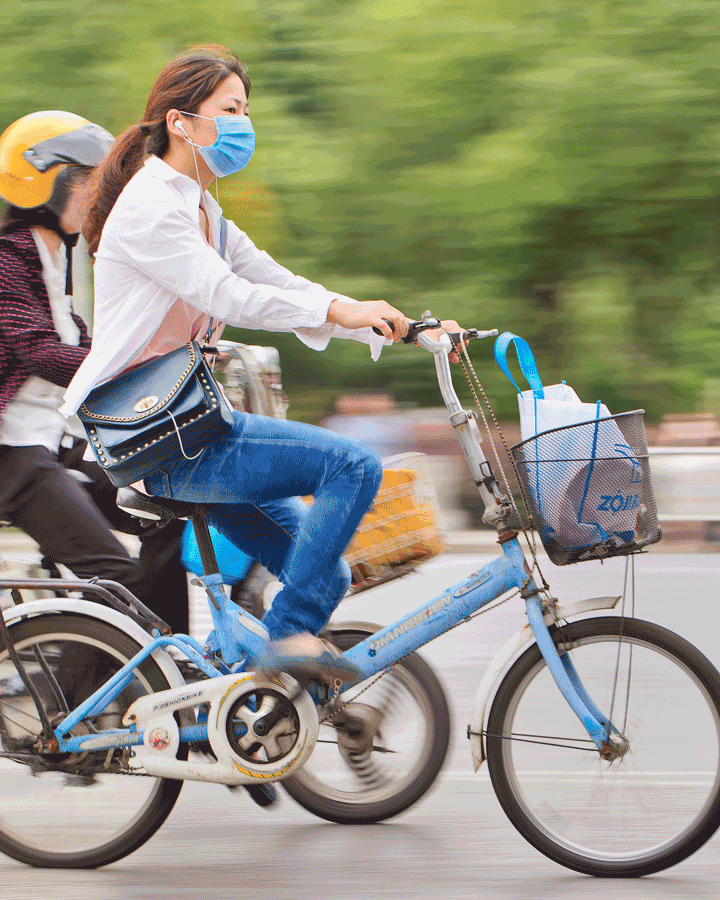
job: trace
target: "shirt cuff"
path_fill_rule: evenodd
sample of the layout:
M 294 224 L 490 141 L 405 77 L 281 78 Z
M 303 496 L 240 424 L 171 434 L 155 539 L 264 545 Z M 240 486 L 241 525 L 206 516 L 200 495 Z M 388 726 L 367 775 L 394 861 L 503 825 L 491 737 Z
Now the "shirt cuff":
M 304 344 L 312 349 L 319 351 L 326 349 L 332 337 L 353 340 L 370 345 L 371 359 L 376 362 L 381 354 L 383 346 L 393 345 L 393 341 L 375 333 L 370 326 L 356 329 L 347 329 L 341 326 L 327 323 L 327 311 L 324 322 L 320 325 L 313 328 L 301 327 L 293 329 L 294 333 Z M 358 303 L 356 299 L 334 292 L 328 292 L 328 309 L 331 302 L 335 299 Z

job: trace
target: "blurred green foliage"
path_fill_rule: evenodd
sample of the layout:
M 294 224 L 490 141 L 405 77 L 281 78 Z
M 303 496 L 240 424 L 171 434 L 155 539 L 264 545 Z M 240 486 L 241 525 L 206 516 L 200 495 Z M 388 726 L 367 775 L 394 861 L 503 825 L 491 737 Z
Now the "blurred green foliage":
M 718 267 L 720 160 L 720 7 L 712 0 L 383 0 L 116 0 L 6 0 L 0 8 L 1 125 L 37 108 L 65 108 L 82 114 L 117 132 L 140 118 L 153 77 L 171 56 L 196 42 L 224 42 L 246 60 L 253 83 L 250 103 L 259 148 L 248 171 L 220 183 L 221 198 L 227 213 L 260 245 L 293 270 L 358 299 L 385 298 L 415 318 L 426 308 L 471 326 L 515 331 L 531 341 L 548 384 L 564 377 L 588 401 L 601 397 L 614 411 L 644 406 L 650 415 L 699 409 L 720 412 L 720 316 Z M 275 343 L 281 350 L 285 382 L 298 415 L 313 419 L 336 390 L 357 387 L 391 389 L 399 400 L 435 405 L 439 401 L 430 359 L 409 347 L 385 350 L 379 363 L 371 365 L 366 347 L 341 341 L 316 355 L 290 337 L 236 332 L 243 341 Z M 503 415 L 515 415 L 514 393 L 491 361 L 490 344 L 473 347 L 476 366 Z

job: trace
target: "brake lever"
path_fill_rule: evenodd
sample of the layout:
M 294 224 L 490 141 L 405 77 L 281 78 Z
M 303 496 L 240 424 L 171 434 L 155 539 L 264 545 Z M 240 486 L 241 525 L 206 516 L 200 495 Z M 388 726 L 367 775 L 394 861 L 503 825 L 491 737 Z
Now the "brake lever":
M 460 332 L 447 332 L 448 335 L 454 348 L 458 348 L 463 341 L 467 341 L 475 339 L 481 339 L 498 335 L 498 329 L 492 329 L 485 331 L 480 331 L 476 328 L 471 328 Z M 426 321 L 415 321 L 409 323 L 408 334 L 401 340 L 407 344 L 414 343 L 418 334 L 424 331 L 438 328 L 441 324 L 439 320 L 435 319 L 431 319 Z M 382 331 L 374 325 L 372 327 L 373 332 L 382 336 Z M 394 327 L 392 322 L 385 318 L 384 320 L 394 333 Z

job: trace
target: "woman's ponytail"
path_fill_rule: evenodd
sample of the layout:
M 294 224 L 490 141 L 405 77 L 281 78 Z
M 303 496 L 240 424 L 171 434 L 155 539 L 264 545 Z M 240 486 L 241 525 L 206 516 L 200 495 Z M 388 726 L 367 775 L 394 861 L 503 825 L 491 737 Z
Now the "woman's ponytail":
M 88 244 L 88 250 L 91 256 L 96 252 L 105 222 L 117 199 L 125 186 L 144 163 L 147 135 L 142 125 L 132 125 L 117 140 L 112 150 L 91 175 L 91 195 L 90 206 L 83 230 L 83 234 Z

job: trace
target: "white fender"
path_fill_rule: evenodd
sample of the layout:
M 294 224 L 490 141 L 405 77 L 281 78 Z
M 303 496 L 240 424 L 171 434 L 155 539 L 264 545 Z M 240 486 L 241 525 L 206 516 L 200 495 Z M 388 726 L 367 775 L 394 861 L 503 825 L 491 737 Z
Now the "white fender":
M 485 748 L 482 734 L 485 729 L 486 720 L 492 700 L 500 683 L 511 666 L 521 654 L 535 639 L 529 623 L 511 637 L 488 666 L 476 693 L 475 707 L 469 730 L 469 735 L 474 767 L 476 773 L 485 759 Z M 561 620 L 593 611 L 614 608 L 621 596 L 593 598 L 558 607 L 554 613 L 547 612 L 544 617 L 546 624 L 550 625 L 557 619 Z
M 79 598 L 50 598 L 42 600 L 36 600 L 7 607 L 2 612 L 6 622 L 9 625 L 22 619 L 42 614 L 51 615 L 55 614 L 74 613 L 108 623 L 127 634 L 143 647 L 149 645 L 154 639 L 135 622 L 131 618 L 112 608 Z M 181 687 L 185 682 L 178 668 L 170 655 L 161 647 L 152 652 L 152 657 L 162 671 L 171 687 Z

